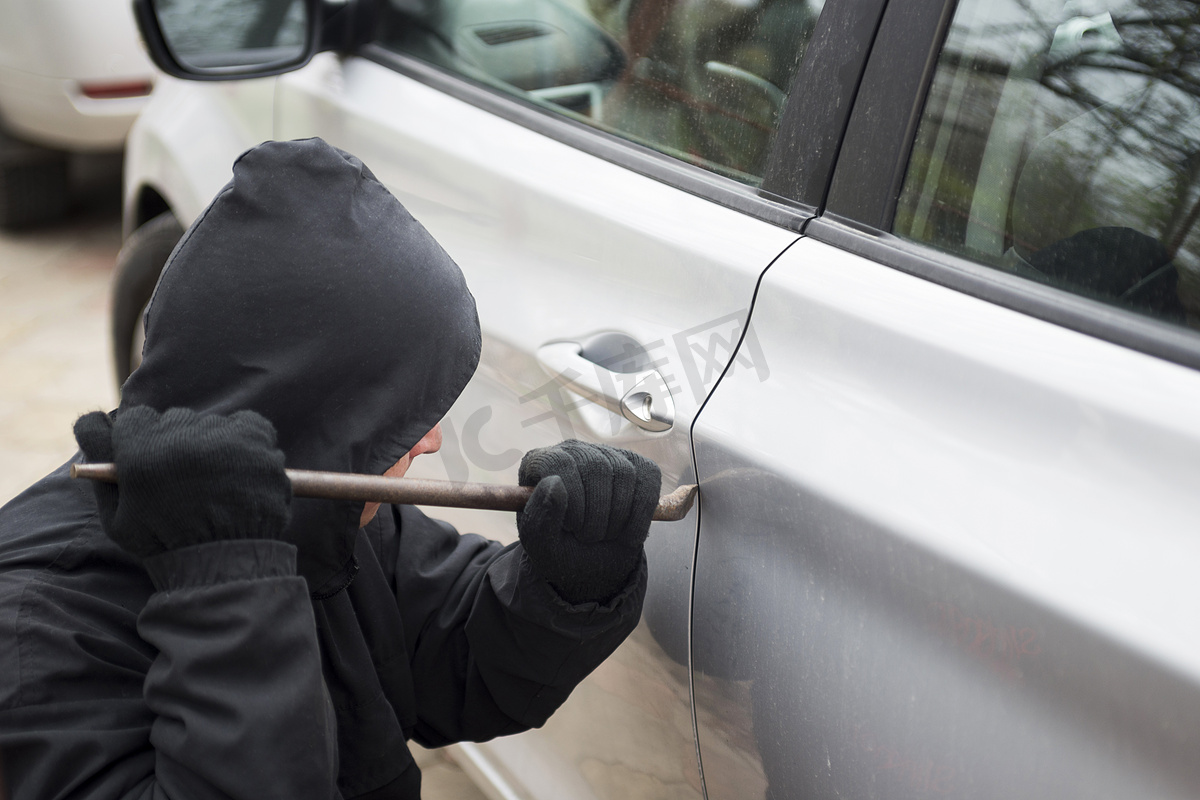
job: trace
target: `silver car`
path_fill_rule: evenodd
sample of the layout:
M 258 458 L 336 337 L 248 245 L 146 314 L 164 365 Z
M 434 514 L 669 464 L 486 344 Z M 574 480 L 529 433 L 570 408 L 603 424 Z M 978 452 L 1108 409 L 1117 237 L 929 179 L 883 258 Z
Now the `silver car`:
M 163 80 L 130 136 L 126 179 L 126 243 L 115 288 L 114 351 L 123 374 L 136 364 L 138 315 L 175 240 L 227 179 L 233 158 L 260 140 L 319 136 L 361 158 L 458 261 L 477 299 L 485 346 L 480 370 L 443 425 L 445 445 L 423 476 L 513 483 L 521 452 L 572 436 L 634 448 L 663 465 L 664 489 L 698 481 L 702 499 L 685 521 L 655 524 L 649 541 L 650 587 L 642 625 L 541 730 L 455 750 L 493 797 L 569 800 L 788 798 L 1197 798 L 1200 789 L 1200 231 L 1200 10 L 1175 0 L 390 0 L 138 1 L 142 30 L 159 66 L 181 80 Z M 509 514 L 438 511 L 458 527 L 510 542 L 516 535 Z

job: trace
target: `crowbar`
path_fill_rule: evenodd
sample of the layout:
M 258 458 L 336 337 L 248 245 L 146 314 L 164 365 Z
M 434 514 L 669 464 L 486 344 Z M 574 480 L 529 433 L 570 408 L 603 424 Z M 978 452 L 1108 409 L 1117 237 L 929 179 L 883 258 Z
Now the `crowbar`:
M 287 469 L 286 473 L 291 483 L 293 496 L 298 497 L 505 511 L 520 511 L 532 493 L 533 487 L 378 476 L 348 473 Z M 670 493 L 661 497 L 652 517 L 654 521 L 677 521 L 684 518 L 693 505 L 699 488 L 694 484 L 683 484 Z M 71 478 L 84 478 L 110 483 L 118 483 L 116 465 L 111 463 L 80 463 L 70 465 Z

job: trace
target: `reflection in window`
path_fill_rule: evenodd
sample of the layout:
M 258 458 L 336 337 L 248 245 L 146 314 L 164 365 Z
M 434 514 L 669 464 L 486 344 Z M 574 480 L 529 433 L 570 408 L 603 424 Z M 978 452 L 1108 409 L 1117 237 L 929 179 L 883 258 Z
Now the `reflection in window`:
M 566 115 L 748 183 L 756 183 L 761 176 L 787 91 L 824 0 L 434 0 L 418 20 L 403 12 L 411 3 L 393 0 L 385 16 L 383 43 Z
M 297 58 L 302 54 L 307 30 L 304 3 L 300 0 L 264 0 L 249 4 L 241 0 L 153 0 L 164 36 L 174 56 L 186 66 L 207 68 L 267 63 Z
M 1200 6 L 1167 0 L 964 0 L 958 9 L 937 68 L 898 205 L 895 226 L 896 233 L 1022 276 L 1165 320 L 1200 326 L 1200 135 Z

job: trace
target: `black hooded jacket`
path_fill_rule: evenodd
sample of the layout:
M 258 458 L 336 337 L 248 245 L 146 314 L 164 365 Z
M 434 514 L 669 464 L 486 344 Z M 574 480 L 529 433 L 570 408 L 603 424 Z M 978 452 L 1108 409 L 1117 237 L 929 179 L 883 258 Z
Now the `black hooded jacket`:
M 630 585 L 609 604 L 568 605 L 533 571 L 522 549 L 455 532 L 411 507 L 384 507 L 367 527 L 357 530 L 362 503 L 294 499 L 286 542 L 235 539 L 136 560 L 104 535 L 89 486 L 68 479 L 65 465 L 0 509 L 0 751 L 13 798 L 415 798 L 420 776 L 405 743 L 411 738 L 429 747 L 514 733 L 540 725 L 637 624 L 645 586 L 645 561 Z M 239 158 L 231 180 L 172 253 L 147 313 L 144 361 L 123 388 L 123 404 L 223 413 L 252 408 L 274 423 L 289 467 L 380 474 L 411 448 L 447 411 L 475 369 L 481 344 L 473 299 L 452 260 L 358 160 L 317 140 L 262 145 Z

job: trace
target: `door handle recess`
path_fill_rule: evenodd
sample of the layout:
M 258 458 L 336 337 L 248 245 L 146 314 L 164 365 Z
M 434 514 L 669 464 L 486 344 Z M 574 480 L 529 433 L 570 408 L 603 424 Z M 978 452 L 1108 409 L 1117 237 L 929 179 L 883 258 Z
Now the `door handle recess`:
M 577 342 L 553 342 L 538 349 L 537 358 L 540 365 L 558 384 L 626 419 L 644 430 L 658 432 L 669 430 L 674 423 L 675 407 L 669 387 L 657 371 L 647 370 L 630 373 L 612 371 L 582 356 L 582 345 Z

